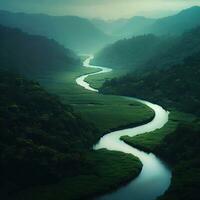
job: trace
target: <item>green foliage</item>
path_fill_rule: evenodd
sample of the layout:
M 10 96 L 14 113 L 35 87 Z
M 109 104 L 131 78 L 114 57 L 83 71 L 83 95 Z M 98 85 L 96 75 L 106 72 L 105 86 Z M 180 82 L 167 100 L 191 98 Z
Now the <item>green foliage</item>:
M 150 72 L 156 69 L 169 68 L 174 65 L 183 64 L 184 60 L 191 56 L 200 52 L 200 27 L 198 27 L 185 33 L 178 37 L 163 36 L 147 35 L 139 36 L 128 39 L 121 40 L 104 48 L 103 50 L 96 54 L 94 61 L 95 64 L 105 66 L 116 68 L 121 68 L 125 69 L 134 70 L 134 74 L 136 73 L 135 71 L 143 73 Z
M 46 39 L 45 37 L 39 36 L 35 36 L 24 33 L 17 29 L 13 29 L 0 26 L 0 69 L 8 69 L 20 73 L 30 76 L 32 76 L 35 74 L 54 73 L 58 71 L 68 70 L 73 67 L 80 65 L 80 61 L 70 50 L 66 49 L 53 40 Z
M 134 69 L 144 65 L 145 63 L 153 57 L 162 52 L 170 46 L 170 45 L 173 40 L 170 38 L 163 38 L 152 35 L 143 35 L 145 36 L 140 36 L 134 37 L 130 39 L 125 39 L 118 41 L 117 42 L 106 47 L 96 54 L 93 62 L 98 65 L 111 67 L 116 68 Z
M 136 74 L 130 74 L 126 76 L 108 81 L 104 84 L 101 90 L 104 93 L 108 93 L 125 95 L 129 96 L 138 97 L 143 99 L 147 99 L 165 106 L 171 107 L 175 107 L 182 111 L 189 112 L 199 115 L 200 105 L 200 70 L 199 72 L 200 64 L 200 51 L 199 53 L 187 58 L 184 64 L 180 65 L 177 65 L 167 69 L 153 70 L 151 72 Z
M 120 138 L 130 145 L 149 152 L 153 152 L 160 156 L 169 162 L 173 168 L 172 184 L 166 194 L 159 199 L 166 200 L 187 200 L 185 199 L 193 200 L 197 200 L 199 196 L 200 178 L 200 161 L 199 163 L 200 157 L 199 158 L 200 150 L 200 131 L 199 120 L 195 116 L 182 113 L 172 112 L 170 115 L 169 122 L 162 128 L 158 130 L 148 133 L 132 137 L 127 136 Z
M 189 199 L 190 200 L 199 200 L 200 174 L 200 128 L 199 123 L 200 122 L 196 121 L 193 123 L 180 125 L 173 134 L 168 135 L 163 142 L 158 148 L 160 155 L 164 157 L 170 161 L 174 165 L 172 181 L 172 184 L 169 190 L 163 198 L 160 199 L 166 200 L 170 199 L 183 200 Z

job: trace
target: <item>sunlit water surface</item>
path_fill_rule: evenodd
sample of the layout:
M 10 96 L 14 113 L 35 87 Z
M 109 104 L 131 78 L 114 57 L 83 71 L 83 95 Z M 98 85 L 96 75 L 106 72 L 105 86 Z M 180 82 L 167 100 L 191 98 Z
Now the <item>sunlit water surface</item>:
M 133 98 L 128 98 L 135 101 L 139 101 L 154 110 L 155 116 L 153 120 L 147 124 L 136 127 L 113 132 L 109 133 L 102 137 L 98 143 L 92 147 L 96 150 L 100 149 L 105 148 L 109 150 L 114 150 L 132 154 L 138 157 L 142 163 L 143 167 L 141 172 L 138 177 L 133 180 L 126 185 L 115 191 L 95 199 L 98 200 L 155 200 L 159 196 L 163 194 L 168 188 L 170 184 L 171 180 L 171 172 L 169 168 L 158 158 L 154 154 L 150 153 L 146 153 L 130 146 L 120 140 L 120 137 L 125 135 L 132 136 L 138 135 L 143 133 L 150 132 L 163 127 L 168 121 L 168 115 L 169 113 L 159 106 L 146 101 L 141 100 Z M 83 66 L 93 68 L 102 70 L 101 71 L 84 75 L 76 79 L 77 84 L 83 87 L 88 90 L 98 92 L 98 90 L 91 87 L 88 83 L 84 81 L 86 77 L 98 74 L 111 72 L 113 69 L 108 68 L 90 65 L 90 61 L 94 58 L 91 56 L 83 62 Z

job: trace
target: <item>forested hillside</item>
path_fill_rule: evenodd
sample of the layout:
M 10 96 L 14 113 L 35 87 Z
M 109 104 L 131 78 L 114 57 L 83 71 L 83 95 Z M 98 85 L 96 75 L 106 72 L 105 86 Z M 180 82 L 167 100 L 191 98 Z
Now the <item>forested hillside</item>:
M 152 35 L 147 35 L 134 37 L 130 39 L 121 40 L 105 48 L 97 54 L 93 62 L 104 66 L 111 66 L 114 68 L 122 68 L 132 70 L 139 70 L 143 71 L 150 70 L 157 68 L 168 68 L 173 65 L 182 64 L 186 58 L 193 55 L 200 51 L 200 26 L 185 33 L 178 37 L 159 37 Z
M 64 177 L 70 177 L 79 173 L 85 165 L 84 156 L 99 136 L 98 131 L 89 123 L 83 119 L 79 115 L 75 114 L 71 106 L 60 103 L 57 97 L 50 95 L 36 82 L 28 81 L 20 76 L 12 73 L 0 70 L 0 90 L 1 94 L 0 103 L 0 128 L 1 132 L 0 137 L 0 173 L 1 179 L 0 183 L 1 187 L 0 191 L 1 195 L 11 194 L 30 186 L 36 185 L 49 184 L 57 181 Z
M 100 51 L 100 52 L 95 55 L 95 59 L 93 61 L 94 64 L 105 66 L 116 68 L 123 68 L 132 70 L 138 68 L 142 66 L 148 61 L 152 58 L 161 53 L 165 51 L 173 44 L 174 40 L 174 38 L 156 37 L 158 36 L 150 35 L 145 35 L 143 36 L 137 36 L 130 39 L 125 39 L 118 41 L 117 42 L 106 47 Z
M 177 65 L 165 70 L 166 69 L 154 70 L 154 71 L 142 74 L 137 74 L 133 73 L 118 79 L 114 79 L 110 81 L 105 82 L 101 90 L 104 93 L 121 94 L 150 100 L 150 101 L 161 104 L 161 105 L 173 107 L 174 106 L 183 111 L 194 113 L 199 115 L 200 105 L 200 51 L 199 53 L 187 58 L 183 64 Z
M 41 74 L 54 72 L 64 70 L 68 70 L 80 65 L 80 61 L 78 57 L 71 51 L 58 44 L 56 41 L 47 39 L 47 38 L 41 36 L 37 36 L 29 35 L 17 29 L 13 29 L 2 26 L 0 26 L 0 68 L 10 70 L 30 76 L 34 74 Z

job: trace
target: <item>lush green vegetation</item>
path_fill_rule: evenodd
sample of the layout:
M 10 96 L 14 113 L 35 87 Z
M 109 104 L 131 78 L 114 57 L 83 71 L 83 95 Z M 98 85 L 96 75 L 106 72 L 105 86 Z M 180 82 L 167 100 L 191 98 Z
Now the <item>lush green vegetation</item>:
M 101 87 L 105 81 L 111 80 L 111 79 L 119 77 L 125 75 L 129 72 L 129 70 L 123 69 L 115 69 L 111 71 L 111 72 L 103 74 L 99 74 L 87 77 L 86 80 L 86 82 L 90 83 L 90 84 L 93 88 L 97 88 L 97 89 Z
M 153 102 L 156 102 L 162 105 L 170 107 L 176 107 L 177 109 L 199 115 L 200 103 L 200 73 L 199 69 L 200 63 L 200 52 L 186 59 L 184 64 L 174 66 L 168 69 L 154 70 L 149 73 L 136 75 L 132 74 L 126 76 L 118 79 L 114 79 L 106 82 L 101 90 L 104 93 L 109 93 L 126 95 L 136 97 L 147 99 Z
M 138 135 L 134 137 L 125 136 L 121 137 L 121 139 L 130 145 L 138 148 L 145 151 L 150 152 L 155 152 L 157 147 L 164 141 L 167 135 L 171 134 L 176 131 L 177 128 L 180 123 L 187 123 L 192 122 L 196 119 L 193 115 L 175 111 L 171 111 L 169 115 L 169 120 L 167 124 L 162 128 L 149 133 L 141 134 L 143 135 Z
M 195 116 L 182 113 L 171 112 L 169 121 L 162 129 L 134 137 L 130 137 L 126 136 L 121 138 L 128 144 L 146 151 L 153 152 L 159 155 L 170 163 L 173 168 L 172 184 L 166 194 L 159 199 L 166 200 L 172 200 L 170 199 L 179 200 L 188 199 L 193 200 L 197 200 L 199 197 L 200 177 L 199 179 L 200 169 L 199 157 L 200 147 L 200 135 L 199 118 L 196 118 Z
M 1 46 L 0 51 L 0 68 L 5 69 L 9 69 L 9 70 L 24 74 L 28 76 L 32 76 L 35 74 L 43 74 L 52 72 L 53 73 L 60 71 L 67 70 L 80 65 L 80 59 L 74 55 L 70 50 L 66 49 L 53 40 L 46 39 L 45 37 L 39 36 L 35 36 L 24 33 L 17 29 L 13 29 L 0 26 L 0 42 Z
M 28 190 L 19 194 L 15 199 L 26 200 L 26 199 L 33 200 L 42 200 L 46 199 L 51 200 L 63 200 L 70 199 L 68 200 L 81 199 L 87 199 L 87 197 L 92 197 L 98 194 L 102 194 L 104 192 L 109 191 L 116 188 L 121 184 L 125 183 L 134 177 L 138 175 L 141 169 L 142 165 L 137 158 L 135 158 L 131 155 L 126 154 L 118 152 L 114 152 L 103 150 L 98 151 L 89 153 L 86 157 L 86 163 L 89 163 L 87 168 L 82 167 L 82 175 L 72 177 L 68 179 L 63 179 L 62 181 L 55 185 L 42 186 Z
M 172 185 L 166 194 L 160 199 L 167 200 L 172 200 L 170 199 L 179 200 L 187 199 L 194 200 L 199 200 L 200 174 L 200 161 L 199 157 L 200 151 L 200 132 L 199 119 L 194 122 L 188 124 L 180 125 L 173 134 L 168 135 L 158 148 L 157 150 L 161 156 L 168 160 L 168 161 L 172 163 L 173 169 Z
M 24 187 L 40 184 L 49 183 L 59 180 L 63 176 L 70 176 L 79 172 L 81 166 L 84 162 L 84 157 L 82 154 L 96 142 L 100 135 L 97 129 L 74 112 L 71 106 L 61 104 L 56 97 L 50 95 L 40 87 L 38 83 L 32 81 L 28 81 L 17 75 L 1 71 L 0 76 L 0 90 L 1 94 L 0 105 L 0 124 L 1 128 L 0 143 L 0 147 L 1 188 L 4 192 L 8 189 L 11 193 Z

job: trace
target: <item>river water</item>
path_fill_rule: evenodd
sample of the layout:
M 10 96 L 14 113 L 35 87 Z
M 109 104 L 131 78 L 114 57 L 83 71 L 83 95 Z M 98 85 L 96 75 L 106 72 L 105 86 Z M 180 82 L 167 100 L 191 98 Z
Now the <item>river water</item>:
M 142 163 L 143 167 L 141 172 L 138 177 L 134 179 L 124 186 L 112 192 L 96 198 L 98 200 L 154 200 L 158 197 L 162 195 L 168 188 L 170 184 L 171 180 L 171 172 L 167 165 L 152 153 L 147 153 L 138 149 L 132 147 L 120 140 L 120 137 L 126 135 L 133 136 L 156 130 L 162 128 L 168 121 L 168 117 L 169 113 L 160 106 L 146 101 L 133 98 L 128 98 L 135 101 L 139 101 L 154 110 L 155 114 L 154 119 L 150 122 L 144 125 L 138 126 L 134 128 L 124 129 L 119 131 L 115 131 L 107 134 L 101 138 L 99 142 L 93 147 L 96 150 L 100 149 L 105 148 L 109 150 L 114 150 L 132 154 L 138 157 Z M 101 71 L 84 75 L 76 79 L 77 84 L 83 87 L 87 90 L 98 92 L 98 90 L 90 86 L 85 80 L 88 76 L 92 76 L 98 74 L 111 72 L 113 69 L 103 67 L 90 65 L 90 61 L 94 58 L 91 56 L 84 61 L 83 66 L 98 69 Z

